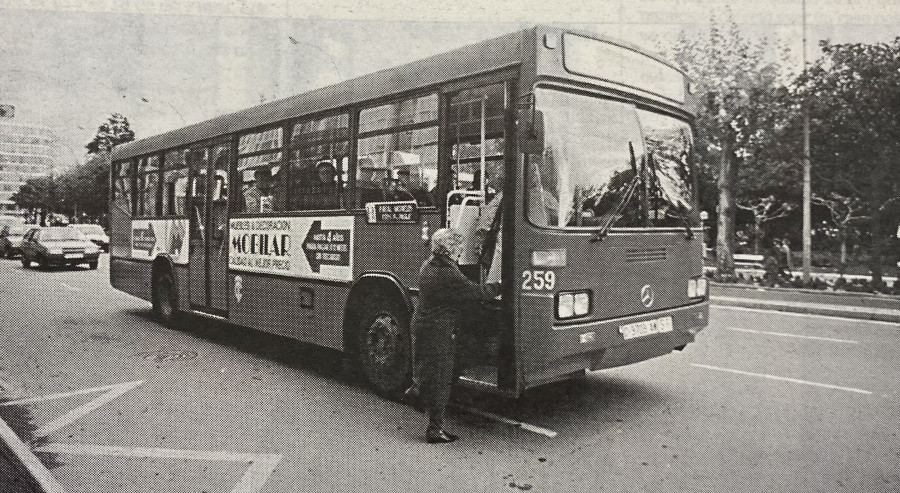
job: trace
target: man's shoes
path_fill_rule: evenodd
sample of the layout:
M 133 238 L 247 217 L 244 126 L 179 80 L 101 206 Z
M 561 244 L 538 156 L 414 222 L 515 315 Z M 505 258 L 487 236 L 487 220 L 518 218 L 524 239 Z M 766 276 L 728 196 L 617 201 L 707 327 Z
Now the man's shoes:
M 427 442 L 432 444 L 437 443 L 449 443 L 457 440 L 459 437 L 444 430 L 440 429 L 434 431 L 430 430 L 427 432 L 426 437 Z

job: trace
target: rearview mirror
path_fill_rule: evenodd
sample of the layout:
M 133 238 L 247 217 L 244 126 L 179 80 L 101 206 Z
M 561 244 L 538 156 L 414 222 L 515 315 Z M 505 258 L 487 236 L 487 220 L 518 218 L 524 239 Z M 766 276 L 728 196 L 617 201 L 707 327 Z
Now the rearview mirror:
M 522 109 L 517 111 L 517 131 L 518 143 L 520 152 L 531 154 L 543 154 L 544 150 L 544 120 L 542 111 L 531 109 Z

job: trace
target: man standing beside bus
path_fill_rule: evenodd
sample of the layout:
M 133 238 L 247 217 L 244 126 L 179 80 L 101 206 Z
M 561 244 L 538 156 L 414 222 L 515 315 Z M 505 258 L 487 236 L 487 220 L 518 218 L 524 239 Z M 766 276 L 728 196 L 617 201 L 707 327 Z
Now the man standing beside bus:
M 410 398 L 420 398 L 430 417 L 425 437 L 428 443 L 446 443 L 454 441 L 459 437 L 444 430 L 444 415 L 452 387 L 455 358 L 455 347 L 454 334 L 460 319 L 460 309 L 466 300 L 490 300 L 499 294 L 499 284 L 478 284 L 471 281 L 461 272 L 456 262 L 461 242 L 460 234 L 451 229 L 440 229 L 433 234 L 431 240 L 431 256 L 421 267 L 419 281 L 419 302 L 412 317 L 411 328 L 415 338 L 414 384 L 405 394 Z

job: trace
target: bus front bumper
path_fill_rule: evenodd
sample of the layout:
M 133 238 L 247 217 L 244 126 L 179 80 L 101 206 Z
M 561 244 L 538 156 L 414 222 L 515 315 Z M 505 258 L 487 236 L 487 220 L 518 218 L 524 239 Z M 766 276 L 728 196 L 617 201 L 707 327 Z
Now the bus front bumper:
M 523 367 L 523 378 L 526 388 L 564 379 L 571 375 L 583 373 L 584 370 L 598 370 L 631 364 L 671 353 L 676 350 L 680 350 L 695 340 L 696 335 L 707 326 L 709 305 L 707 300 L 695 304 L 613 319 L 565 325 L 555 325 L 549 330 L 532 327 L 536 331 L 544 334 L 542 349 L 536 349 Z

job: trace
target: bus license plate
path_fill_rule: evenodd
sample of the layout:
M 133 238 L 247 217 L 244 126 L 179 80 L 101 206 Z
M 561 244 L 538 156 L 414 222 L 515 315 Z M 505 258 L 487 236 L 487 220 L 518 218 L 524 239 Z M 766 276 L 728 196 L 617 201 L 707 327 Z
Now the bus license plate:
M 79 258 L 83 258 L 84 254 L 80 253 L 72 253 L 70 254 L 66 254 L 65 253 L 64 258 L 69 259 Z
M 661 318 L 633 323 L 620 326 L 619 331 L 625 340 L 659 333 L 670 332 L 673 330 L 672 319 L 671 315 Z

